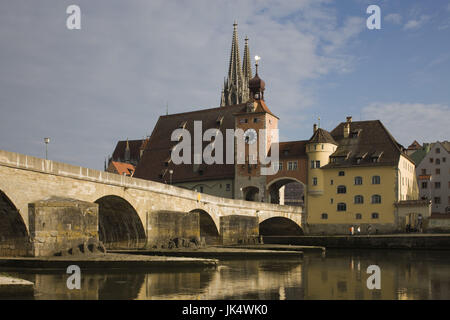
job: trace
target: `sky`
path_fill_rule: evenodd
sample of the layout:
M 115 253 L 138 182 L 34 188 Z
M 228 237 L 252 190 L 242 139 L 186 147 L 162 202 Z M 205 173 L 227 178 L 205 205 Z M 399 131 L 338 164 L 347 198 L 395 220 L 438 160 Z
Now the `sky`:
M 45 158 L 44 136 L 51 138 L 48 148 L 49 159 L 101 170 L 106 157 L 112 153 L 118 140 L 137 139 L 150 135 L 159 116 L 165 114 L 167 105 L 170 114 L 219 107 L 221 88 L 227 72 L 232 38 L 233 22 L 237 20 L 241 56 L 245 39 L 248 35 L 251 56 L 261 56 L 259 74 L 266 83 L 265 100 L 272 112 L 280 118 L 280 141 L 305 140 L 311 137 L 313 124 L 320 118 L 320 126 L 330 131 L 348 116 L 353 116 L 353 121 L 380 119 L 400 144 L 407 146 L 414 140 L 425 142 L 450 139 L 450 2 L 443 0 L 424 1 L 402 0 L 294 0 L 191 0 L 187 1 L 155 0 L 43 0 L 38 1 L 6 0 L 0 2 L 0 149 Z M 81 30 L 69 30 L 66 25 L 68 5 L 77 4 L 81 10 Z M 381 14 L 381 29 L 369 30 L 366 25 L 368 5 L 379 5 Z

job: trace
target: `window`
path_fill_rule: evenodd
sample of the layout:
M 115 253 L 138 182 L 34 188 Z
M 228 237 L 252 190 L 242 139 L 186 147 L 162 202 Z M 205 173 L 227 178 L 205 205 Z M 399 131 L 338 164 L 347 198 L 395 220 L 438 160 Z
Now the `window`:
M 283 162 L 279 162 L 279 171 L 283 170 Z
M 435 189 L 440 189 L 441 187 L 441 183 L 439 182 L 435 182 Z
M 322 213 L 321 218 L 322 219 L 328 219 L 328 214 L 326 213 Z
M 311 169 L 315 168 L 314 167 L 314 165 L 315 163 L 313 159 L 311 162 Z
M 427 182 L 422 182 L 421 186 L 422 186 L 423 189 L 427 188 Z
M 437 175 L 440 174 L 440 170 L 438 167 L 435 171 Z
M 373 176 L 372 179 L 372 184 L 380 184 L 380 176 Z
M 422 171 L 421 169 L 422 175 L 426 175 L 426 169 L 422 169 Z
M 230 184 L 226 184 L 226 191 L 230 191 L 231 187 Z
M 337 206 L 337 211 L 346 211 L 346 204 L 344 203 L 338 203 Z
M 330 180 L 330 185 L 333 185 L 334 183 L 333 179 Z
M 442 159 L 442 162 L 446 162 L 446 158 L 444 156 Z
M 341 185 L 337 187 L 337 193 L 340 194 L 345 194 L 346 192 L 346 187 L 342 185 Z
M 436 165 L 438 165 L 440 164 L 440 159 L 438 158 L 436 158 L 436 163 L 435 161 Z
M 248 123 L 248 119 L 240 119 L 240 123 L 242 124 L 243 123 Z
M 315 178 L 314 176 L 313 181 L 313 185 L 316 186 L 317 186 L 318 181 L 316 176 Z
M 332 197 L 330 200 L 331 205 L 332 203 L 333 205 L 334 200 Z
M 377 213 L 372 213 L 371 215 L 372 219 L 378 219 L 379 218 L 379 214 Z
M 364 199 L 362 195 L 356 195 L 354 198 L 354 203 L 357 204 L 362 204 L 364 203 Z
M 316 161 L 315 166 L 316 168 L 320 168 L 320 161 Z
M 356 219 L 358 220 L 362 219 L 362 214 L 361 213 L 357 213 L 355 216 Z
M 291 170 L 296 170 L 297 168 L 297 161 L 292 161 L 288 162 L 288 170 L 293 171 Z
M 345 176 L 345 172 L 343 171 L 339 171 L 339 174 L 337 175 L 341 176 Z
M 259 118 L 254 118 L 253 121 L 254 123 L 258 123 L 259 122 Z
M 440 152 L 440 148 L 436 148 L 436 153 L 439 154 Z
M 372 204 L 377 204 L 381 203 L 381 196 L 379 195 L 373 195 L 372 198 Z
M 358 176 L 359 177 L 355 177 L 355 185 L 362 185 L 363 182 L 362 177 Z
M 441 198 L 439 197 L 434 197 L 434 203 L 436 204 L 440 204 L 441 202 Z
M 200 191 L 202 194 L 204 190 L 203 186 L 200 186 Z
M 429 159 L 430 163 L 433 163 L 433 158 L 431 158 Z

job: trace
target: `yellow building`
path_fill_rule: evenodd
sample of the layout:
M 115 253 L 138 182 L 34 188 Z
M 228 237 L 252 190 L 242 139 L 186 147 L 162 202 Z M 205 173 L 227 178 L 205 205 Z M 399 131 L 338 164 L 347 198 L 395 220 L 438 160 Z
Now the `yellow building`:
M 347 117 L 347 121 L 338 125 L 332 132 L 315 128 L 313 135 L 306 145 L 306 152 L 308 156 L 308 165 L 307 202 L 306 206 L 308 230 L 309 234 L 348 234 L 352 225 L 356 234 L 359 226 L 361 234 L 404 231 L 408 223 L 414 228 L 422 217 L 423 221 L 430 215 L 428 202 L 418 199 L 418 188 L 415 176 L 415 165 L 405 152 L 403 147 L 394 139 L 379 120 L 352 122 L 351 117 Z

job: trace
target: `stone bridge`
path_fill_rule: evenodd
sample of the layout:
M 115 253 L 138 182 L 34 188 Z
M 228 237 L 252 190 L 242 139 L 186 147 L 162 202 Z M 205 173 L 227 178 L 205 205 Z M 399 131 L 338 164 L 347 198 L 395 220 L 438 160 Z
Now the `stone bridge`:
M 30 229 L 29 204 L 53 198 L 63 198 L 98 204 L 98 232 L 101 240 L 113 247 L 113 243 L 120 244 L 114 247 L 142 247 L 149 244 L 150 238 L 175 230 L 182 236 L 184 230 L 195 226 L 188 217 L 194 213 L 197 217 L 200 234 L 210 242 L 223 242 L 226 234 L 235 241 L 246 236 L 238 233 L 245 233 L 254 228 L 258 234 L 258 223 L 262 234 L 280 235 L 281 230 L 298 234 L 303 232 L 302 207 L 297 207 L 230 199 L 207 195 L 165 184 L 110 173 L 0 150 L 0 242 L 11 243 L 16 238 L 27 237 L 33 233 Z

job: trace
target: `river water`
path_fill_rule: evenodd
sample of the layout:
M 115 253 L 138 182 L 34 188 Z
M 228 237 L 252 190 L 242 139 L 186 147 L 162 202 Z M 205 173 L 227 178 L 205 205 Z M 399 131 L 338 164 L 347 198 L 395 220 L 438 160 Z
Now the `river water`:
M 221 261 L 217 268 L 197 270 L 182 269 L 157 272 L 149 272 L 136 270 L 108 271 L 82 271 L 81 290 L 69 290 L 66 286 L 67 275 L 65 271 L 29 272 L 7 272 L 35 283 L 35 299 L 208 299 L 390 299 L 450 299 L 450 251 L 363 250 L 329 250 L 325 256 L 318 253 L 307 253 L 302 259 L 246 260 L 233 260 Z M 368 290 L 367 285 L 367 269 L 368 265 L 379 265 L 381 273 L 381 289 Z

